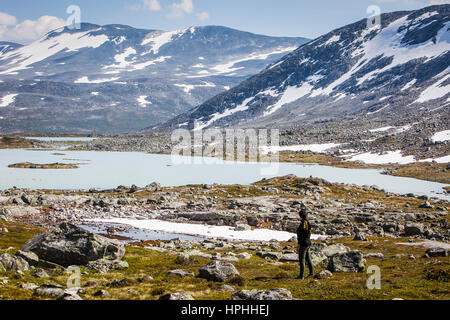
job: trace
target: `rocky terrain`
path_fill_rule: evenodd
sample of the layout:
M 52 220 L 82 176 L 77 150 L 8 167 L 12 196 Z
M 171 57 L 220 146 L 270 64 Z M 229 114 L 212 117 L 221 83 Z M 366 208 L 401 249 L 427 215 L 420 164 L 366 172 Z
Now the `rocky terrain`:
M 301 179 L 292 175 L 258 182 L 250 186 L 232 186 L 210 185 L 161 188 L 158 183 L 153 183 L 144 188 L 120 186 L 115 190 L 63 191 L 49 191 L 10 189 L 0 193 L 0 203 L 3 215 L 15 220 L 43 226 L 52 226 L 67 221 L 80 224 L 87 219 L 108 219 L 112 218 L 145 219 L 156 219 L 175 222 L 184 222 L 233 227 L 237 230 L 246 230 L 254 228 L 267 228 L 294 233 L 299 223 L 298 212 L 303 205 L 311 208 L 315 234 L 335 237 L 352 236 L 359 234 L 371 236 L 412 236 L 428 240 L 450 241 L 450 234 L 448 228 L 448 201 L 409 194 L 404 196 L 386 193 L 375 186 L 358 187 L 353 185 L 333 184 L 320 179 Z

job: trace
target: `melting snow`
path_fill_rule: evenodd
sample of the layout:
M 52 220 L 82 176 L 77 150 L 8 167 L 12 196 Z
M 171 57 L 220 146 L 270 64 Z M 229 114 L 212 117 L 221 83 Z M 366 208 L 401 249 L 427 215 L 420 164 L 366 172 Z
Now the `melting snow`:
M 285 105 L 293 102 L 305 96 L 310 93 L 313 87 L 313 86 L 308 83 L 309 82 L 304 82 L 301 87 L 292 86 L 288 87 L 283 94 L 283 95 L 277 103 L 267 108 L 267 111 L 265 111 L 263 116 L 265 117 L 275 112 L 279 109 Z
M 105 35 L 90 36 L 91 31 L 70 34 L 68 33 L 61 34 L 56 37 L 50 38 L 44 38 L 25 46 L 21 47 L 2 56 L 0 60 L 6 61 L 8 59 L 12 59 L 6 66 L 10 66 L 10 68 L 0 72 L 0 74 L 10 74 L 15 71 L 19 70 L 28 69 L 33 64 L 43 60 L 63 50 L 72 51 L 76 51 L 80 49 L 88 47 L 94 48 L 98 47 L 110 39 Z
M 10 94 L 5 96 L 1 99 L 0 106 L 0 107 L 4 107 L 8 106 L 14 102 L 16 97 L 19 94 Z
M 258 229 L 243 231 L 236 231 L 233 227 L 223 226 L 214 226 L 199 224 L 180 223 L 157 220 L 136 220 L 115 218 L 117 219 L 93 219 L 88 221 L 124 224 L 139 228 L 155 231 L 166 232 L 189 235 L 211 238 L 224 238 L 233 240 L 254 241 L 268 241 L 272 240 L 283 241 L 287 241 L 292 238 L 295 234 L 284 231 L 280 231 L 267 229 Z M 311 238 L 315 240 L 324 237 L 313 234 Z
M 360 161 L 369 164 L 388 164 L 390 163 L 407 164 L 416 162 L 414 156 L 408 156 L 404 157 L 401 152 L 401 150 L 396 151 L 391 151 L 384 154 L 366 153 L 355 155 L 347 161 Z
M 442 97 L 446 95 L 450 92 L 450 84 L 444 85 L 440 85 L 444 82 L 450 77 L 450 74 L 447 74 L 447 75 L 423 91 L 420 96 L 415 102 L 422 103 L 431 100 L 437 99 Z
M 141 107 L 145 108 L 148 105 L 153 103 L 151 102 L 146 100 L 148 96 L 142 95 L 144 96 L 140 96 L 137 100 L 138 102 L 141 106 Z
M 450 130 L 446 130 L 444 131 L 438 132 L 433 135 L 431 139 L 434 142 L 440 142 L 449 141 L 450 139 Z
M 391 129 L 393 129 L 393 127 L 391 126 L 386 126 L 388 127 L 384 127 L 370 130 L 368 131 L 373 133 L 377 132 L 382 132 L 387 131 Z
M 92 84 L 99 83 L 110 82 L 120 79 L 117 77 L 115 78 L 103 79 L 89 80 L 87 76 L 85 76 L 83 77 L 78 79 L 73 83 L 80 84 Z

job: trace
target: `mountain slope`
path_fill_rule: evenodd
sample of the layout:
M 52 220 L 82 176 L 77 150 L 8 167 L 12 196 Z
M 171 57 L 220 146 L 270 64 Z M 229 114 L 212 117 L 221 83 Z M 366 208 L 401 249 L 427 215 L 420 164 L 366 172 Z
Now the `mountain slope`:
M 165 124 L 162 128 L 186 127 L 192 129 L 197 122 L 197 129 L 211 127 L 240 126 L 244 127 L 284 125 L 346 118 L 377 119 L 396 118 L 421 111 L 435 112 L 448 109 L 450 105 L 450 75 L 449 71 L 450 57 L 450 5 L 433 6 L 412 12 L 396 12 L 381 15 L 382 25 L 368 29 L 365 20 L 340 28 L 304 45 L 238 86 L 209 100 L 203 104 Z
M 119 133 L 132 131 L 173 117 L 236 85 L 246 78 L 256 73 L 305 42 L 305 38 L 286 38 L 262 36 L 218 26 L 195 27 L 169 32 L 137 29 L 122 25 L 101 26 L 83 23 L 80 30 L 71 30 L 64 28 L 51 32 L 38 41 L 25 46 L 0 43 L 0 105 L 5 105 L 0 111 L 0 131 L 20 131 L 26 129 L 33 131 L 62 131 Z

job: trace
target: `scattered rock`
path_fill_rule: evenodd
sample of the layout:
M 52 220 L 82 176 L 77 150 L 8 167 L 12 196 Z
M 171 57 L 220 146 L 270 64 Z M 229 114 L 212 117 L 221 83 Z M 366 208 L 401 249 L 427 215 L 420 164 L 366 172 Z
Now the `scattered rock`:
M 59 298 L 63 296 L 64 294 L 64 290 L 60 288 L 41 288 L 43 287 L 36 289 L 35 293 L 39 295 L 54 298 Z
M 93 294 L 95 295 L 92 296 L 96 297 L 107 298 L 111 298 L 111 296 L 108 291 L 104 290 L 100 290 Z
M 109 272 L 113 270 L 123 270 L 129 268 L 129 264 L 125 261 L 119 260 L 114 260 L 100 259 L 98 260 L 89 262 L 86 267 L 87 270 L 95 270 L 103 274 Z
M 228 300 L 252 300 L 256 301 L 265 300 L 293 300 L 291 292 L 283 288 L 275 288 L 277 289 L 263 290 L 243 290 L 233 294 Z
M 405 225 L 405 229 L 404 234 L 406 236 L 413 236 L 422 234 L 423 232 L 424 227 L 423 224 L 419 223 L 410 223 Z
M 39 278 L 49 278 L 49 277 L 48 273 L 44 270 L 40 268 L 36 269 L 31 275 L 34 277 Z
M 159 300 L 195 300 L 190 294 L 183 292 L 179 292 L 181 293 L 171 293 L 164 295 L 159 298 Z
M 362 255 L 361 251 L 348 251 L 350 252 L 339 253 L 335 254 L 329 258 L 329 261 L 327 269 L 332 272 L 362 272 L 365 268 L 365 260 Z
M 331 272 L 328 270 L 324 270 L 320 272 L 313 277 L 316 279 L 327 279 L 332 277 L 333 276 L 332 272 Z
M 240 276 L 238 271 L 233 264 L 227 262 L 217 261 L 213 261 L 199 269 L 199 277 L 209 280 L 209 281 L 222 282 L 226 281 L 235 276 Z
M 355 236 L 353 240 L 356 241 L 368 241 L 366 236 L 365 234 L 361 232 L 357 232 L 355 235 Z
M 40 287 L 39 286 L 33 283 L 23 283 L 25 284 L 21 284 L 20 287 L 25 290 L 29 290 L 31 291 L 36 289 Z
M 364 255 L 364 258 L 373 258 L 384 259 L 384 255 L 381 253 L 368 253 Z
M 431 248 L 427 250 L 425 254 L 428 257 L 448 257 L 449 255 L 449 250 L 445 248 Z
M 181 278 L 190 276 L 194 276 L 194 273 L 188 271 L 177 269 L 179 270 L 173 270 L 168 272 L 167 275 L 175 275 L 181 277 Z
M 12 271 L 18 273 L 22 273 L 30 270 L 28 262 L 23 259 L 20 257 L 13 256 L 9 254 L 5 253 L 0 256 L 0 263 L 6 271 Z

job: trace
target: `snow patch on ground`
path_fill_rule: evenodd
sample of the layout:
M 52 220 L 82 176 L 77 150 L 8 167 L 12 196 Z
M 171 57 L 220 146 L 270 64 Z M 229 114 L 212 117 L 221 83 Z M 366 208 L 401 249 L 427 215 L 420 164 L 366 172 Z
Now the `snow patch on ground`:
M 122 219 L 116 218 L 118 219 L 92 219 L 87 221 L 110 223 L 115 223 L 129 225 L 138 228 L 156 231 L 180 234 L 210 238 L 223 238 L 232 240 L 255 241 L 268 241 L 272 240 L 281 241 L 289 241 L 295 234 L 283 231 L 279 231 L 266 229 L 258 229 L 243 231 L 235 231 L 234 228 L 226 226 L 214 226 L 198 224 L 180 223 L 157 220 L 144 220 Z M 322 238 L 324 236 L 312 235 L 312 239 L 315 240 Z
M 449 141 L 450 139 L 450 130 L 444 130 L 446 131 L 441 131 L 434 134 L 431 139 L 434 142 L 440 142 Z
M 382 132 L 387 131 L 393 129 L 393 127 L 391 126 L 385 126 L 387 127 L 383 127 L 375 129 L 369 130 L 369 132 L 374 133 L 378 132 Z
M 408 156 L 404 157 L 400 149 L 396 151 L 391 151 L 384 154 L 378 154 L 369 152 L 356 155 L 347 160 L 351 162 L 358 161 L 363 162 L 367 164 L 387 164 L 391 163 L 406 164 L 417 162 L 416 161 L 414 156 Z

